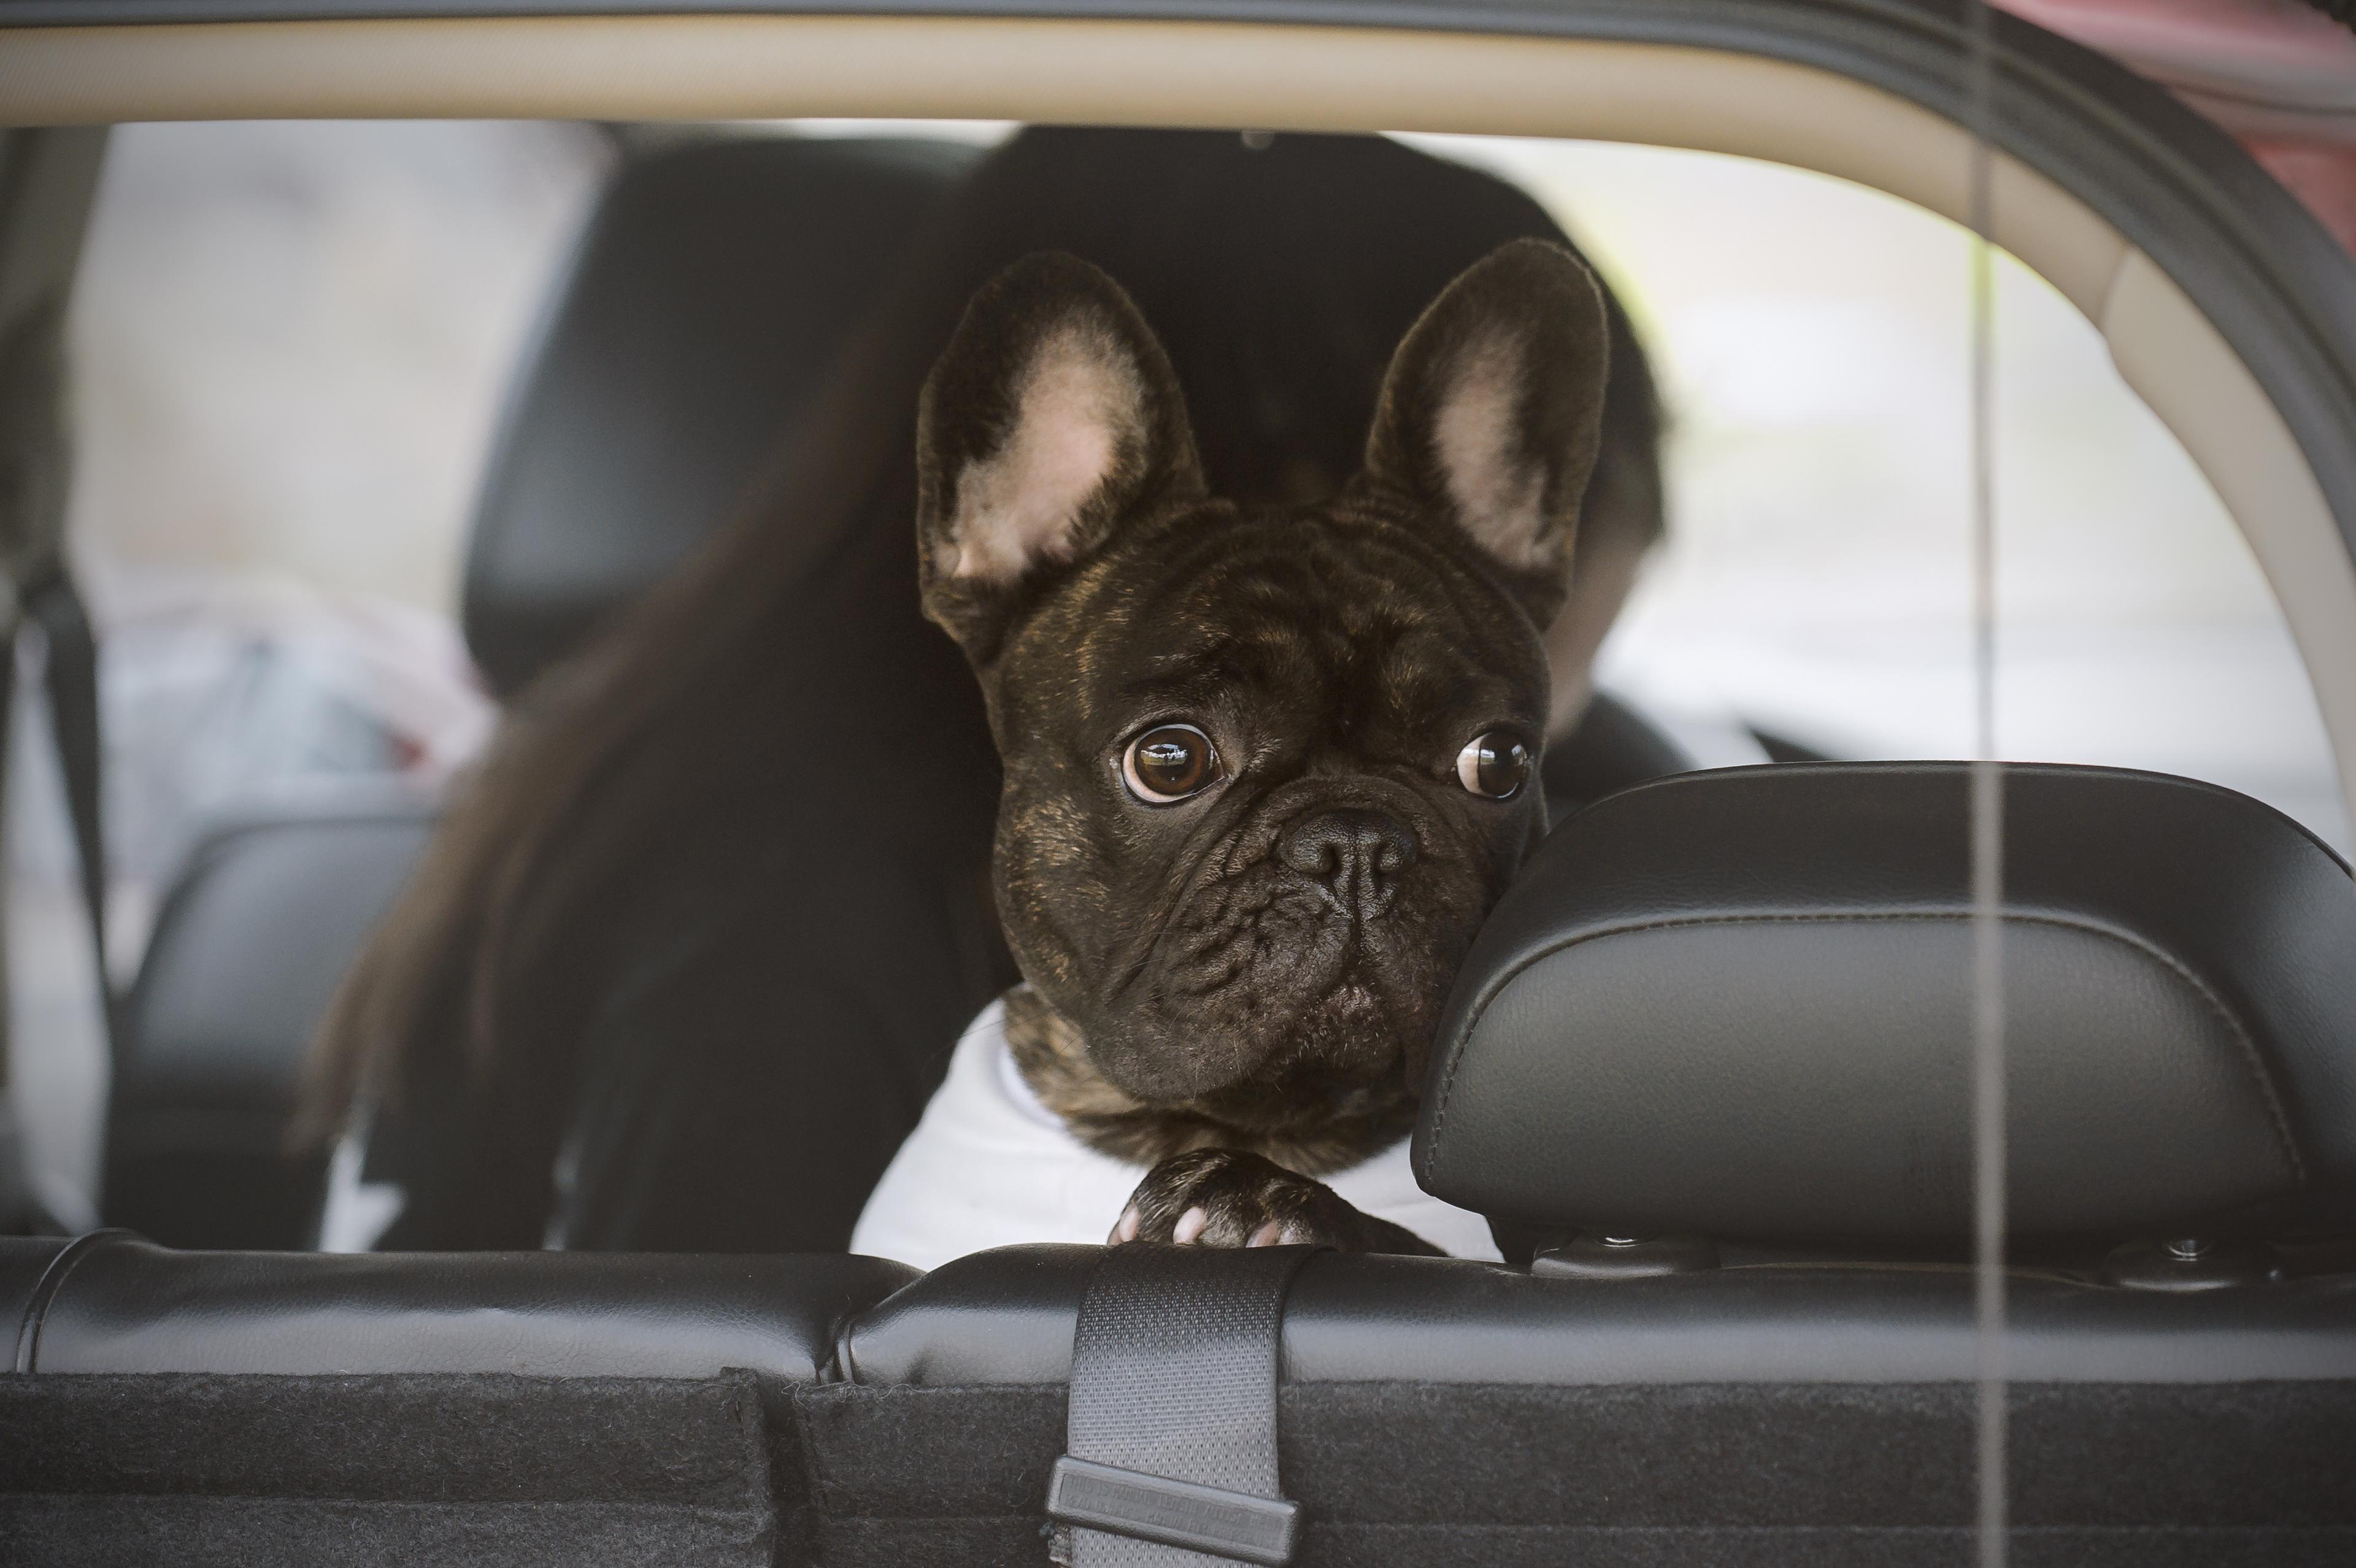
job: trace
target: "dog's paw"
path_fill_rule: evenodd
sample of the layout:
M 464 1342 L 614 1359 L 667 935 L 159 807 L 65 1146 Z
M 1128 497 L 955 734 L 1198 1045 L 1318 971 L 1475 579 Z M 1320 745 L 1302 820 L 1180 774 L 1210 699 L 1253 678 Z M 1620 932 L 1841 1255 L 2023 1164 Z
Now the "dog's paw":
M 1355 1251 L 1434 1254 L 1438 1251 L 1401 1227 L 1365 1215 L 1323 1183 L 1290 1171 L 1256 1154 L 1211 1148 L 1172 1157 L 1154 1166 L 1139 1186 L 1108 1238 L 1108 1245 L 1137 1241 L 1234 1248 L 1306 1243 Z

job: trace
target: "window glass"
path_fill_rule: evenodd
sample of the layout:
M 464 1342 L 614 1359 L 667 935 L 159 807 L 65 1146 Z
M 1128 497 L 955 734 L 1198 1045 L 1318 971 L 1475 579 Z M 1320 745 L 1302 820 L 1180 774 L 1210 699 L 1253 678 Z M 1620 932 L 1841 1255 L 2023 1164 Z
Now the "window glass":
M 134 972 L 157 896 L 202 835 L 244 813 L 438 790 L 487 734 L 492 717 L 455 625 L 464 528 L 504 387 L 566 247 L 614 155 L 612 138 L 579 125 L 424 123 L 139 125 L 114 133 L 70 323 L 78 464 L 70 528 L 103 637 L 116 978 Z M 1603 653 L 1603 683 L 1667 725 L 1705 765 L 1811 752 L 1836 757 L 1963 756 L 1972 750 L 1966 451 L 1968 236 L 1939 217 L 1848 183 L 1727 156 L 1585 144 L 1416 137 L 1418 144 L 1502 169 L 1547 202 L 1609 271 L 1651 346 L 1669 416 L 1670 530 Z M 2311 690 L 2275 602 L 2233 522 L 2171 435 L 2118 379 L 2097 331 L 2051 288 L 2008 260 L 1998 273 L 1999 744 L 2008 757 L 2141 766 L 2211 779 L 2281 806 L 2344 850 L 2351 837 Z M 27 660 L 10 758 L 7 933 L 15 1082 L 44 1200 L 70 1223 L 91 1220 L 105 1070 L 74 866 L 33 659 Z M 827 122 L 778 132 L 1001 135 L 1007 126 Z
M 1419 141 L 1513 174 L 1590 246 L 1646 334 L 1670 411 L 1670 530 L 1604 653 L 1604 682 L 1676 720 L 1704 760 L 1744 761 L 1752 729 L 1840 758 L 1963 757 L 1974 750 L 1968 571 L 1968 232 L 1919 208 L 1834 178 L 1721 155 L 1616 145 L 1445 138 Z M 2233 520 L 2175 438 L 2118 377 L 2099 332 L 2061 294 L 2017 261 L 1999 259 L 1996 304 L 1999 751 L 2008 758 L 2142 767 L 2204 778 L 2267 800 L 2346 852 L 2350 828 L 2312 690 L 2276 603 Z
M 487 733 L 490 714 L 455 630 L 459 555 L 472 495 L 509 368 L 607 156 L 602 137 L 580 126 L 509 123 L 272 123 L 129 125 L 112 133 L 68 325 L 76 466 L 69 524 L 73 556 L 102 635 L 113 966 L 125 982 L 135 968 L 158 892 L 203 834 L 245 812 L 348 801 L 369 790 L 433 791 Z M 84 921 L 35 654 L 24 673 L 7 797 L 9 1003 L 15 1078 L 39 1194 L 61 1220 L 91 1220 L 105 1070 Z

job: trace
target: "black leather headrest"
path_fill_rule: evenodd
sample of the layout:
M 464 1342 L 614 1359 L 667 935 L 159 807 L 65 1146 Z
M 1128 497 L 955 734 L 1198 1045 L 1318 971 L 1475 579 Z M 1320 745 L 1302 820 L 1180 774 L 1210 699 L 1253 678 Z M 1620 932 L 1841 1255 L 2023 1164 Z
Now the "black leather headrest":
M 759 137 L 698 144 L 644 157 L 616 178 L 589 225 L 538 342 L 519 371 L 477 504 L 466 571 L 463 622 L 472 653 L 495 690 L 508 695 L 668 571 L 729 517 L 773 443 L 809 402 L 942 197 L 980 154 L 972 147 L 939 142 Z
M 1971 1232 L 1974 954 L 1968 882 L 1968 767 L 1956 763 L 1790 765 L 1682 775 L 1610 796 L 1563 825 L 1532 859 L 1471 952 L 1439 1033 L 1413 1155 L 1419 1179 L 1442 1199 L 1526 1227 L 1783 1241 L 1955 1239 Z M 2005 770 L 2002 955 L 2008 1116 L 2008 1221 L 2016 1235 L 2060 1239 L 2356 1233 L 2356 886 L 2337 857 L 2278 812 L 2226 790 L 2178 778 L 2092 768 L 2015 765 Z

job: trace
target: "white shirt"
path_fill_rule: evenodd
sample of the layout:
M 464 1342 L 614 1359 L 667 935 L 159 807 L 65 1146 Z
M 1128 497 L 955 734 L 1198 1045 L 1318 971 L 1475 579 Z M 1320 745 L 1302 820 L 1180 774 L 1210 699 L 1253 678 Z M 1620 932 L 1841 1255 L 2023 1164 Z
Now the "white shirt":
M 362 1181 L 372 1113 L 361 1107 L 333 1150 L 316 1244 L 317 1251 L 335 1253 L 361 1253 L 372 1251 L 405 1206 L 406 1195 L 397 1183 Z
M 851 1252 L 891 1258 L 926 1271 L 959 1254 L 1028 1242 L 1102 1244 L 1148 1168 L 1091 1149 L 1040 1103 L 1017 1068 L 1006 1039 L 1003 1002 L 993 1001 L 973 1020 L 955 1048 L 947 1077 L 866 1203 L 851 1237 Z M 1411 1174 L 1407 1139 L 1323 1180 L 1360 1211 L 1403 1226 L 1454 1256 L 1494 1261 L 1500 1257 L 1484 1219 L 1423 1193 Z

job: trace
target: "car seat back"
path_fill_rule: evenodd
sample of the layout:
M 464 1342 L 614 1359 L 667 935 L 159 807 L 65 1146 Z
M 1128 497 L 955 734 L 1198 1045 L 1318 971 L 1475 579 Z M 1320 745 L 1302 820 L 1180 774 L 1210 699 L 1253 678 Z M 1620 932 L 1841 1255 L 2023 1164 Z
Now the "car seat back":
M 1320 1253 L 1294 1279 L 1282 1322 L 1278 1427 L 1282 1491 L 1301 1506 L 1301 1563 L 1942 1563 L 1968 1560 L 1976 1515 L 1976 1420 L 1980 1352 L 1969 1268 L 1750 1258 L 1704 1273 L 1569 1278 L 1460 1261 Z M 2356 1548 L 2356 1506 L 2337 1456 L 2356 1435 L 2356 1272 L 2196 1294 L 2119 1287 L 2088 1276 L 2022 1272 L 2012 1278 L 2004 1339 L 2015 1561 L 2127 1564 L 2163 1561 L 2324 1563 Z M 1073 1338 L 1098 1248 L 1021 1248 L 975 1255 L 939 1268 L 851 1321 L 837 1361 L 842 1381 L 808 1390 L 818 1459 L 836 1485 L 821 1502 L 825 1562 L 1018 1561 L 1044 1496 L 1049 1467 L 1061 1452 Z M 893 1446 L 915 1429 L 935 1480 L 919 1487 Z
M 487 469 L 470 533 L 462 611 L 468 648 L 495 691 L 509 696 L 667 573 L 741 509 L 768 455 L 810 410 L 843 350 L 948 191 L 980 155 L 973 145 L 926 139 L 750 136 L 707 140 L 653 153 L 626 166 L 604 195 L 516 383 Z
M 121 1013 L 122 1047 L 109 1099 L 103 1190 L 109 1221 L 187 1246 L 299 1245 L 314 1221 L 326 1156 L 294 1157 L 284 1146 L 297 1067 L 343 971 L 391 902 L 433 829 L 430 802 L 390 797 L 380 803 L 236 823 L 211 835 L 190 859 L 159 913 L 139 975 Z
M 2086 944 L 2015 969 L 2024 1240 L 2007 1274 L 2001 1328 L 1984 1326 L 1949 1184 L 1826 1206 L 1823 1171 L 1881 1179 L 1885 1119 L 1935 1154 L 1969 1110 L 1941 1079 L 1959 1026 L 1949 1005 L 1966 799 L 1955 765 L 1730 771 L 1646 786 L 1591 808 L 1541 851 L 1468 960 L 1444 1028 L 1419 1136 L 1429 1181 L 1530 1233 L 1529 1266 L 1325 1253 L 1299 1263 L 1272 1334 L 1278 1481 L 1301 1511 L 1297 1563 L 1953 1563 L 1972 1552 L 1981 1373 L 2001 1367 L 2014 1562 L 2338 1563 L 2356 1553 L 2356 1257 L 2329 1093 L 2348 1045 L 2339 970 L 2356 891 L 2338 859 L 2265 808 L 2202 784 L 2101 770 L 2008 769 L 2006 920 Z M 1078 1378 L 1131 1378 L 1120 1355 L 1075 1362 L 1103 1248 L 1023 1247 L 965 1257 L 921 1277 L 873 1259 L 195 1255 L 104 1238 L 0 1246 L 0 1307 L 18 1312 L 17 1374 L 1 1381 L 0 1531 L 72 1552 L 216 1556 L 269 1537 L 321 1555 L 354 1529 L 416 1555 L 473 1541 L 507 1558 L 1035 1564 Z M 1842 1140 L 1721 1139 L 1742 1181 L 1711 1183 L 1715 1145 L 1693 1141 L 1716 1094 L 1789 1134 L 1803 1097 L 1826 1100 Z M 2062 1110 L 2100 1128 L 2113 1093 L 2145 1108 L 2147 1140 L 2068 1142 L 2046 1119 Z M 1545 1136 L 1607 1115 L 1638 1184 Z M 2237 1157 L 2271 1095 L 2288 1152 L 2254 1183 Z M 1709 964 L 1653 962 L 1661 935 L 1697 927 L 1727 943 Z M 2078 990 L 2139 1025 L 2081 1032 Z M 1563 973 L 1622 940 L 1645 962 Z M 1207 1279 L 1263 1260 L 1212 1253 L 1191 1260 Z M 1888 972 L 1859 987 L 1848 944 L 1870 948 Z M 1151 1423 L 1159 1395 L 1141 1376 L 1122 1397 Z M 2148 1172 L 2166 1202 L 2115 1179 L 2118 1163 Z
M 26 1561 L 326 1561 L 362 1554 L 407 1561 L 1037 1564 L 1048 1472 L 1065 1445 L 1073 1335 L 1100 1248 L 1022 1247 L 965 1258 L 920 1278 L 880 1260 L 478 1253 L 382 1257 L 177 1253 L 104 1234 L 77 1243 L 0 1242 L 0 1311 L 17 1326 L 16 1371 L 0 1381 L 0 1533 Z M 1770 1262 L 1622 1279 L 1553 1277 L 1462 1261 L 1318 1253 L 1298 1270 L 1280 1330 L 1280 1474 L 1302 1513 L 1301 1564 L 1950 1563 L 1969 1555 L 1977 1343 L 1967 1271 Z M 2343 1457 L 2356 1439 L 2356 1274 L 2197 1293 L 2136 1290 L 2055 1275 L 2016 1275 L 2006 1337 L 2017 1562 L 2345 1562 L 2356 1533 Z
M 1590 807 L 1541 848 L 1469 955 L 1438 1040 L 1415 1148 L 1424 1183 L 1520 1238 L 1527 1269 L 1446 1260 L 1320 1254 L 1293 1277 L 1280 1328 L 1279 1441 L 1283 1494 L 1303 1509 L 1301 1563 L 1952 1563 L 1972 1550 L 1981 1377 L 2002 1369 L 2014 1560 L 2328 1562 L 2356 1548 L 2356 1499 L 2334 1454 L 2356 1436 L 2356 1254 L 2342 1094 L 2356 1040 L 2344 959 L 2356 946 L 2356 885 L 2329 849 L 2256 802 L 2189 781 L 2095 769 L 2007 768 L 2004 901 L 2014 1249 L 2000 1325 L 1982 1325 L 1970 1259 L 1968 783 L 1960 763 L 1726 770 L 1646 784 Z M 838 1407 L 830 1516 L 907 1552 L 1014 1552 L 996 1509 L 1044 1492 L 1076 1360 L 1098 1249 L 1016 1249 L 953 1262 L 855 1318 L 814 1405 Z M 923 1413 L 952 1480 L 920 1509 L 873 1432 L 898 1431 Z M 1129 1390 L 1141 1424 L 1165 1416 L 1150 1387 Z
M 0 1240 L 0 1307 L 16 1330 L 14 1370 L 0 1380 L 0 1535 L 10 1561 L 292 1563 L 332 1561 L 766 1563 L 800 1559 L 792 1542 L 806 1492 L 789 1402 L 825 1372 L 841 1322 L 909 1277 L 899 1264 L 839 1256 L 765 1259 L 512 1254 L 382 1257 L 171 1252 L 112 1232 L 71 1243 Z

